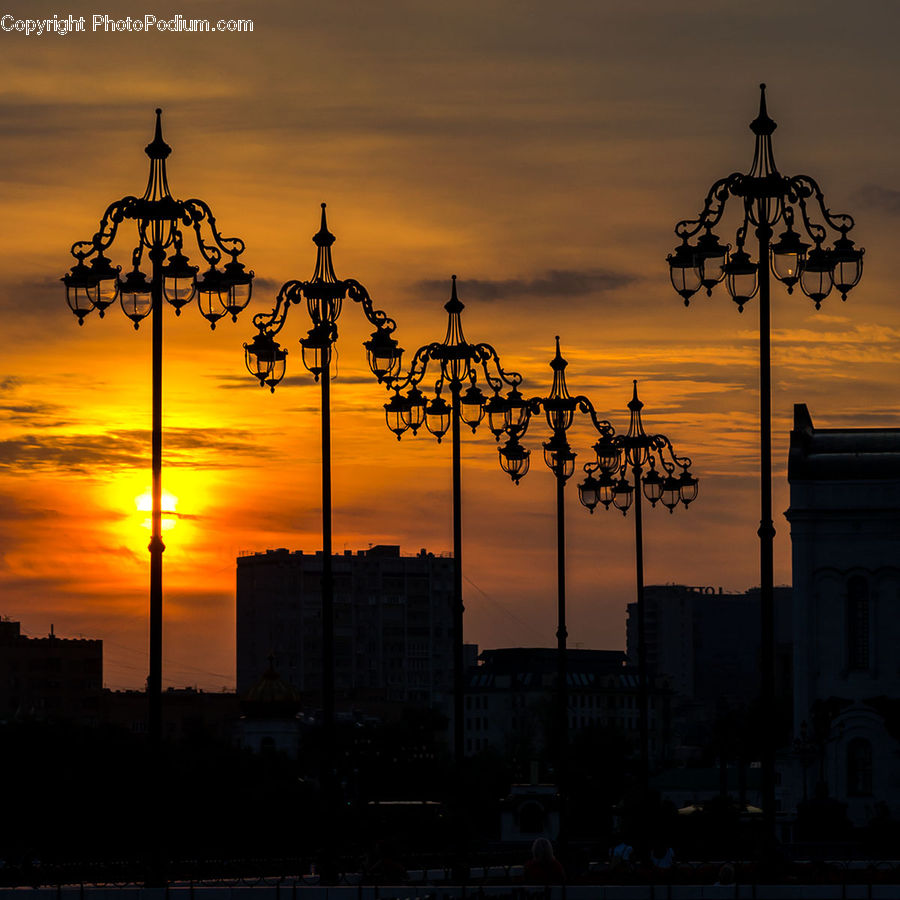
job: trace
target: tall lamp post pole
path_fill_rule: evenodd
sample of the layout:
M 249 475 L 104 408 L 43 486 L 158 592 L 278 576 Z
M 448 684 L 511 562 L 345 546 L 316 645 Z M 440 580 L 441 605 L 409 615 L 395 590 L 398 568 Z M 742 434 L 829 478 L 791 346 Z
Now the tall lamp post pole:
M 642 494 L 654 508 L 659 501 L 671 512 L 681 502 L 686 508 L 697 497 L 699 481 L 689 471 L 691 460 L 676 454 L 669 438 L 662 434 L 646 434 L 641 417 L 642 404 L 637 393 L 637 382 L 634 381 L 633 397 L 628 404 L 630 415 L 629 429 L 625 435 L 603 436 L 594 446 L 596 461 L 585 465 L 586 479 L 578 487 L 580 501 L 592 513 L 597 505 L 602 504 L 607 510 L 612 504 L 625 515 L 633 503 L 635 516 L 636 597 L 638 633 L 640 769 L 642 787 L 647 791 L 650 766 L 649 737 L 649 696 L 644 589 L 642 514 Z M 632 480 L 628 481 L 629 467 Z
M 330 390 L 333 349 L 338 337 L 337 323 L 346 297 L 358 304 L 375 330 L 365 345 L 370 368 L 379 381 L 390 376 L 399 367 L 402 351 L 392 336 L 396 324 L 384 312 L 375 309 L 366 288 L 353 279 L 338 279 L 334 271 L 331 250 L 335 237 L 327 229 L 326 206 L 323 202 L 320 228 L 313 238 L 317 251 L 315 270 L 310 281 L 289 280 L 279 290 L 274 308 L 270 312 L 256 314 L 252 320 L 257 332 L 252 341 L 244 345 L 246 367 L 262 386 L 274 391 L 285 375 L 287 353 L 275 339 L 285 325 L 290 308 L 305 301 L 312 325 L 306 336 L 300 339 L 303 364 L 321 385 L 322 513 L 322 657 L 323 757 L 328 776 L 328 789 L 332 789 L 335 743 L 334 595 L 332 565 L 331 431 Z
M 819 184 L 808 175 L 784 176 L 775 167 L 771 136 L 777 124 L 768 116 L 763 83 L 758 117 L 749 125 L 756 138 L 754 157 L 749 174 L 734 173 L 717 181 L 711 186 L 698 219 L 680 221 L 674 229 L 682 242 L 667 259 L 674 288 L 688 305 L 692 296 L 703 287 L 710 296 L 714 286 L 723 280 L 739 311 L 755 296 L 759 295 L 760 389 L 760 505 L 761 681 L 760 702 L 767 723 L 763 734 L 762 783 L 764 824 L 769 841 L 775 840 L 775 756 L 777 737 L 775 673 L 774 544 L 775 529 L 772 517 L 770 271 L 791 293 L 796 283 L 818 308 L 834 287 L 844 299 L 861 278 L 864 250 L 855 248 L 848 235 L 855 223 L 850 215 L 830 212 Z M 736 232 L 735 249 L 721 243 L 712 230 L 719 224 L 730 196 L 738 198 L 743 214 Z M 754 262 L 744 248 L 751 225 L 758 240 L 758 258 Z M 782 221 L 786 230 L 773 242 L 774 228 Z M 830 248 L 822 247 L 830 233 L 837 236 Z
M 166 160 L 172 150 L 162 138 L 161 110 L 157 109 L 154 140 L 144 150 L 150 159 L 149 181 L 143 196 L 128 196 L 109 204 L 92 239 L 76 242 L 70 250 L 77 262 L 63 278 L 69 306 L 82 326 L 86 316 L 96 309 L 101 319 L 117 299 L 136 330 L 143 319 L 151 313 L 152 375 L 151 455 L 152 487 L 149 618 L 148 735 L 153 747 L 161 741 L 162 641 L 162 560 L 165 547 L 162 537 L 162 366 L 163 300 L 175 308 L 176 315 L 197 296 L 200 311 L 214 329 L 218 320 L 229 314 L 234 321 L 250 300 L 253 276 L 238 259 L 246 249 L 242 239 L 221 237 L 210 207 L 200 199 L 174 200 L 167 183 Z M 135 222 L 138 242 L 131 252 L 132 268 L 124 276 L 104 253 L 112 246 L 123 220 Z M 194 230 L 198 249 L 209 268 L 201 276 L 182 251 L 185 230 Z M 140 269 L 145 251 L 151 266 L 150 278 Z M 231 258 L 221 269 L 219 264 L 226 256 Z
M 556 336 L 556 356 L 549 362 L 554 375 L 549 395 L 499 404 L 492 411 L 491 429 L 507 435 L 507 442 L 499 448 L 499 459 L 501 467 L 517 485 L 529 469 L 530 451 L 521 446 L 520 439 L 526 432 L 532 417 L 543 411 L 552 435 L 543 445 L 544 461 L 555 477 L 556 487 L 557 551 L 557 695 L 556 702 L 557 778 L 563 818 L 567 795 L 568 705 L 566 593 L 565 484 L 574 472 L 576 454 L 569 445 L 567 434 L 574 421 L 576 410 L 589 415 L 602 440 L 613 440 L 613 427 L 606 420 L 599 420 L 591 402 L 584 396 L 570 396 L 564 372 L 568 364 L 561 354 L 559 336 Z
M 453 751 L 455 763 L 460 766 L 464 757 L 464 696 L 463 631 L 461 453 L 461 423 L 468 425 L 474 433 L 491 405 L 505 402 L 500 392 L 506 384 L 515 396 L 523 378 L 518 373 L 504 371 L 496 350 L 488 343 L 469 343 L 464 336 L 461 319 L 464 304 L 458 299 L 455 274 L 452 278 L 451 297 L 444 306 L 448 314 L 447 330 L 443 341 L 426 344 L 416 349 L 408 371 L 394 376 L 387 374 L 383 379 L 393 394 L 384 408 L 388 427 L 399 438 L 409 429 L 415 434 L 422 425 L 441 442 L 447 431 L 451 429 L 452 447 L 452 502 L 454 577 L 453 635 Z M 434 392 L 430 397 L 420 389 L 433 362 L 437 369 Z M 479 370 L 493 396 L 487 397 L 479 384 Z M 443 395 L 445 388 L 452 399 L 449 405 Z

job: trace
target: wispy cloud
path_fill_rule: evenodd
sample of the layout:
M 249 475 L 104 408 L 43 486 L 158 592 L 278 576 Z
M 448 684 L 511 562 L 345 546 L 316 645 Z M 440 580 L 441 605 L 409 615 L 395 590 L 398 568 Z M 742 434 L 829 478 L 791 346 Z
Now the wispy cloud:
M 617 290 L 635 283 L 640 279 L 630 274 L 603 269 L 594 268 L 581 270 L 550 270 L 543 274 L 529 278 L 493 279 L 467 279 L 459 281 L 459 292 L 467 298 L 489 301 L 524 298 L 580 297 Z M 415 287 L 427 291 L 447 291 L 447 279 L 419 281 Z
M 276 279 L 255 275 L 253 281 L 254 298 L 260 297 L 260 292 L 264 291 L 267 295 L 272 295 L 272 304 L 274 307 L 274 299 L 283 283 Z M 265 305 L 265 301 L 260 301 L 261 305 Z
M 858 203 L 892 215 L 900 215 L 900 191 L 879 185 L 869 184 L 862 187 L 858 192 Z
M 28 474 L 38 470 L 49 470 L 86 473 L 122 468 L 134 468 L 146 466 L 150 453 L 150 432 L 145 430 L 114 430 L 93 434 L 26 434 L 0 442 L 0 468 L 13 473 Z M 205 467 L 209 462 L 209 455 L 230 454 L 230 466 L 254 465 L 248 456 L 268 457 L 270 452 L 260 446 L 253 432 L 239 430 L 169 428 L 164 435 L 164 453 L 166 465 L 185 467 Z
M 269 394 L 268 389 L 261 388 L 258 381 L 248 373 L 244 375 L 235 375 L 227 374 L 216 376 L 216 381 L 219 388 L 226 390 L 238 390 L 249 389 L 261 394 Z M 310 388 L 316 385 L 312 375 L 303 367 L 299 353 L 294 357 L 289 357 L 289 364 L 299 369 L 299 373 L 286 375 L 276 388 L 276 392 L 288 387 Z M 354 372 L 342 373 L 339 369 L 332 373 L 332 383 L 337 382 L 343 385 L 377 385 L 377 380 L 370 374 Z
M 69 424 L 69 420 L 60 417 L 61 407 L 54 404 L 35 403 L 11 404 L 0 403 L 0 413 L 8 424 L 29 427 L 63 427 Z

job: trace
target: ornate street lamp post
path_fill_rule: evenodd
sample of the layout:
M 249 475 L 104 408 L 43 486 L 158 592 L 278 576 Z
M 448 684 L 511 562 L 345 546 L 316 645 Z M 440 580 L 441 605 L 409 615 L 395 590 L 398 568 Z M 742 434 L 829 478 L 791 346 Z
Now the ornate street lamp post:
M 818 183 L 807 175 L 785 176 L 775 166 L 771 137 L 777 125 L 767 114 L 764 83 L 761 87 L 759 114 L 749 126 L 756 137 L 754 157 L 749 174 L 735 173 L 718 180 L 711 186 L 698 219 L 680 221 L 674 229 L 682 242 L 667 259 L 674 288 L 688 305 L 692 296 L 703 287 L 709 293 L 722 280 L 739 310 L 758 293 L 760 312 L 760 446 L 761 518 L 758 534 L 760 542 L 761 620 L 761 705 L 769 725 L 763 737 L 763 809 L 767 835 L 773 840 L 775 831 L 775 774 L 776 726 L 774 598 L 771 437 L 770 272 L 791 292 L 796 284 L 818 307 L 834 288 L 844 299 L 861 278 L 863 253 L 848 236 L 854 225 L 852 216 L 830 212 Z M 729 197 L 737 197 L 743 212 L 736 231 L 735 248 L 721 244 L 713 230 L 721 220 Z M 753 261 L 744 247 L 751 225 L 758 240 L 758 259 Z M 772 242 L 775 226 L 782 222 L 786 229 Z M 830 232 L 835 238 L 830 248 L 823 246 Z
M 175 308 L 176 316 L 196 295 L 200 311 L 214 329 L 218 320 L 230 314 L 234 321 L 250 300 L 253 276 L 238 259 L 246 249 L 242 239 L 221 237 L 209 206 L 200 199 L 174 200 L 167 183 L 166 160 L 172 150 L 162 138 L 161 110 L 157 109 L 155 135 L 145 151 L 150 159 L 149 181 L 142 197 L 128 196 L 109 204 L 92 239 L 75 243 L 70 250 L 77 262 L 63 278 L 68 303 L 80 324 L 95 309 L 101 318 L 117 299 L 136 330 L 145 316 L 152 314 L 152 434 L 151 441 L 152 495 L 150 557 L 150 618 L 148 694 L 148 735 L 153 746 L 161 740 L 162 638 L 162 555 L 165 548 L 162 538 L 162 364 L 163 300 Z M 131 253 L 132 269 L 124 276 L 105 254 L 115 240 L 122 221 L 134 221 L 138 240 Z M 184 232 L 193 229 L 199 251 L 209 268 L 198 277 L 198 270 L 183 253 Z M 150 278 L 140 269 L 145 251 L 151 266 Z M 226 257 L 230 259 L 220 269 L 219 264 Z
M 561 355 L 559 337 L 556 336 L 556 354 L 550 364 L 553 374 L 552 388 L 547 396 L 524 399 L 515 392 L 495 403 L 489 410 L 491 430 L 497 435 L 506 434 L 506 443 L 498 449 L 501 468 L 518 484 L 529 468 L 530 451 L 521 446 L 520 439 L 526 432 L 532 417 L 543 411 L 552 435 L 543 445 L 544 461 L 555 477 L 556 485 L 557 553 L 557 700 L 556 704 L 557 776 L 562 815 L 567 797 L 568 710 L 565 539 L 565 484 L 574 472 L 576 455 L 569 445 L 567 433 L 574 421 L 576 410 L 588 414 L 602 440 L 613 441 L 614 431 L 608 421 L 599 420 L 591 402 L 584 396 L 570 396 L 567 387 L 565 373 L 567 362 Z
M 452 437 L 452 500 L 454 579 L 453 634 L 454 653 L 453 674 L 453 750 L 455 763 L 459 766 L 464 758 L 464 702 L 462 552 L 461 483 L 461 423 L 465 423 L 474 433 L 491 405 L 504 402 L 500 394 L 505 383 L 516 396 L 523 377 L 517 373 L 504 371 L 496 351 L 490 344 L 466 342 L 460 317 L 465 305 L 458 299 L 455 274 L 452 278 L 451 297 L 444 306 L 448 314 L 448 327 L 443 341 L 426 344 L 415 350 L 408 372 L 399 374 L 385 373 L 380 377 L 394 393 L 384 407 L 388 428 L 400 438 L 409 429 L 414 434 L 424 425 L 440 442 L 449 429 Z M 434 393 L 429 395 L 420 389 L 433 362 L 437 369 Z M 493 396 L 488 399 L 479 384 L 479 369 Z M 445 389 L 450 395 L 450 404 L 444 397 Z
M 275 339 L 285 325 L 290 308 L 304 301 L 313 326 L 300 341 L 303 364 L 321 385 L 322 512 L 322 655 L 323 757 L 332 783 L 335 754 L 334 592 L 332 567 L 331 428 L 330 398 L 331 364 L 338 333 L 337 323 L 345 297 L 359 304 L 375 331 L 365 345 L 370 368 L 379 381 L 391 375 L 399 366 L 402 351 L 392 336 L 396 324 L 380 310 L 375 310 L 366 288 L 354 279 L 338 279 L 334 272 L 331 249 L 336 237 L 327 230 L 326 205 L 322 202 L 321 225 L 313 240 L 317 248 L 315 270 L 310 281 L 291 280 L 281 286 L 272 312 L 256 314 L 252 320 L 257 332 L 252 341 L 244 345 L 246 368 L 259 382 L 273 392 L 285 375 L 287 353 Z
M 691 459 L 676 454 L 669 438 L 662 434 L 647 435 L 641 417 L 642 403 L 638 397 L 635 380 L 633 396 L 628 405 L 631 420 L 626 435 L 604 435 L 594 446 L 596 461 L 585 465 L 586 479 L 578 487 L 580 502 L 592 512 L 601 503 L 607 510 L 612 504 L 625 515 L 634 504 L 638 640 L 639 693 L 639 720 L 641 783 L 646 791 L 649 775 L 649 697 L 645 622 L 642 517 L 642 494 L 654 508 L 659 501 L 671 512 L 680 503 L 687 507 L 698 495 L 698 479 L 690 474 Z M 627 480 L 630 468 L 632 481 Z

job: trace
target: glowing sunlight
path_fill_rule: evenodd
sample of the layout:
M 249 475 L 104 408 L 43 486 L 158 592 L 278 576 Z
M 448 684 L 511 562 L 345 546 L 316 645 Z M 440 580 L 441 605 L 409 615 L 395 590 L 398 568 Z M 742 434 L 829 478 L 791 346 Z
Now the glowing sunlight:
M 178 517 L 176 509 L 179 500 L 168 491 L 163 491 L 161 496 L 162 506 L 162 531 L 168 531 L 174 528 Z M 135 504 L 138 511 L 148 513 L 152 510 L 152 495 L 149 489 L 135 499 Z M 151 526 L 151 520 L 149 516 L 143 520 L 143 527 L 149 530 Z

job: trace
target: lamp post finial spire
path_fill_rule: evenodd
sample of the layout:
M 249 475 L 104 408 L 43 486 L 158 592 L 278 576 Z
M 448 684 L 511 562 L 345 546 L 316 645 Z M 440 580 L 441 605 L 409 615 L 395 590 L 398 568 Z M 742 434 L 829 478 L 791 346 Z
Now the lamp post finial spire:
M 171 152 L 171 147 L 163 140 L 161 121 L 162 109 L 157 107 L 155 111 L 156 117 L 154 139 L 145 149 L 146 153 L 151 160 L 165 160 Z
M 760 97 L 759 112 L 757 118 L 750 123 L 750 130 L 758 137 L 769 136 L 773 133 L 777 126 L 775 122 L 770 118 L 767 112 L 766 97 L 766 83 L 760 83 Z

